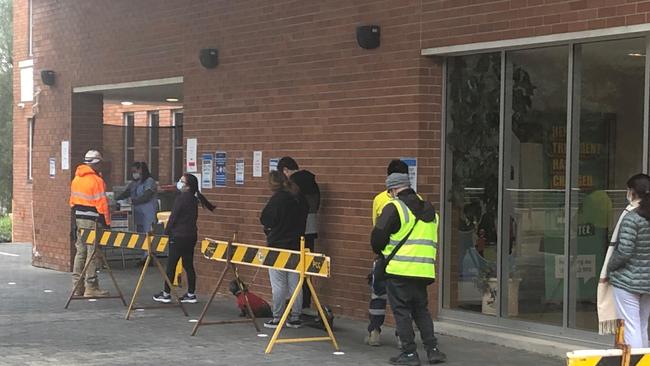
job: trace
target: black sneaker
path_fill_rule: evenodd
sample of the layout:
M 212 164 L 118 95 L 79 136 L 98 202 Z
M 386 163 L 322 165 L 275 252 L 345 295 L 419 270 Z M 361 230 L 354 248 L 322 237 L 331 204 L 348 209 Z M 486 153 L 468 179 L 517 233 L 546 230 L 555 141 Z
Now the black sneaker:
M 197 303 L 197 298 L 195 294 L 191 294 L 187 293 L 181 297 L 180 300 L 183 303 Z
M 447 358 L 446 355 L 439 350 L 437 346 L 427 350 L 427 357 L 429 364 L 435 364 L 445 362 Z
M 395 365 L 419 366 L 421 365 L 419 357 L 417 352 L 403 352 L 396 357 L 391 357 L 389 360 L 390 364 Z
M 302 323 L 301 320 L 291 320 L 287 322 L 286 325 L 289 328 L 293 328 L 295 329 L 300 328 L 302 327 Z
M 166 294 L 163 292 L 161 292 L 153 296 L 153 300 L 157 302 L 166 303 L 170 303 L 171 301 L 171 296 L 170 294 Z
M 278 319 L 272 319 L 264 323 L 264 327 L 274 329 L 278 327 L 280 320 Z

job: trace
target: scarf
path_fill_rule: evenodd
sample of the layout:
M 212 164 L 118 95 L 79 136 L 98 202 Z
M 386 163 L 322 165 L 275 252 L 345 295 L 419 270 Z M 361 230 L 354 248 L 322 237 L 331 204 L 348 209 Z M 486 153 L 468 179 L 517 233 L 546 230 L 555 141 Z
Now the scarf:
M 613 289 L 608 280 L 607 271 L 608 264 L 618 239 L 620 225 L 624 217 L 633 210 L 638 207 L 639 201 L 632 201 L 621 214 L 616 225 L 611 238 L 599 278 L 597 290 L 597 309 L 599 324 L 599 334 L 603 335 L 608 334 L 615 334 L 617 328 L 616 321 L 618 317 L 613 294 Z

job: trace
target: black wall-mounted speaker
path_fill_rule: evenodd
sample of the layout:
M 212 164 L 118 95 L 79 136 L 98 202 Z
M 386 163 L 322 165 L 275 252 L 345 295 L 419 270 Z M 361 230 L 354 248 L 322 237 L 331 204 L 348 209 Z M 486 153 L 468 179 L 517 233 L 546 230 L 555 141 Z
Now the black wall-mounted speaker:
M 357 41 L 360 47 L 367 49 L 374 49 L 380 47 L 380 27 L 377 25 L 366 25 L 362 26 L 358 26 L 356 30 Z
M 55 72 L 51 70 L 42 70 L 41 73 L 41 78 L 42 82 L 46 85 L 51 86 L 55 84 Z
M 216 49 L 201 49 L 199 58 L 202 66 L 208 69 L 212 69 L 216 67 L 218 64 L 218 50 Z

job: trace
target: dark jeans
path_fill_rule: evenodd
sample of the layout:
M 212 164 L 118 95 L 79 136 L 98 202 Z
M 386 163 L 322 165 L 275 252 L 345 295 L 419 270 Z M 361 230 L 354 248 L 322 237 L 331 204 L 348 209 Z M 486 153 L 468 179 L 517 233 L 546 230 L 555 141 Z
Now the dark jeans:
M 311 308 L 311 293 L 308 286 L 306 280 L 303 284 L 302 292 L 303 300 L 302 304 L 302 308 Z M 313 252 L 315 249 L 315 242 L 316 234 L 305 234 L 305 248 Z
M 389 278 L 387 281 L 387 287 L 388 299 L 391 306 L 404 352 L 415 352 L 417 348 L 415 341 L 415 335 L 412 323 L 415 322 L 420 332 L 421 337 L 426 349 L 430 349 L 437 346 L 437 340 L 434 335 L 434 329 L 432 319 L 428 309 L 428 305 L 427 284 L 421 281 L 398 278 Z
M 169 255 L 167 265 L 167 276 L 172 283 L 173 281 L 178 260 L 182 258 L 182 264 L 188 279 L 188 293 L 195 293 L 196 277 L 193 261 L 195 244 L 196 246 L 197 236 L 193 237 L 175 237 L 170 239 L 169 250 Z M 170 287 L 165 281 L 164 286 L 164 292 L 170 293 Z
M 376 264 L 376 260 L 373 264 L 373 270 L 369 276 L 369 284 L 371 288 L 371 299 L 369 305 L 369 319 L 368 332 L 372 332 L 374 330 L 381 332 L 381 327 L 384 323 L 387 303 L 386 281 L 377 279 L 374 275 L 374 268 Z

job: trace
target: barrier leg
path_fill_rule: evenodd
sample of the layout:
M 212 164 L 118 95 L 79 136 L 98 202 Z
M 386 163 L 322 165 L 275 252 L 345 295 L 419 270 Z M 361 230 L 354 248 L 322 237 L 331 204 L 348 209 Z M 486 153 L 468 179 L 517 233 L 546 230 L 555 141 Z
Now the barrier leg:
M 167 276 L 162 265 L 159 261 L 157 257 L 155 257 L 150 251 L 150 256 L 148 257 L 153 256 L 153 260 L 155 264 L 162 276 L 163 276 L 164 280 L 170 288 L 170 293 L 172 297 L 176 299 L 177 303 L 177 304 L 181 309 L 185 316 L 189 316 L 179 297 L 175 292 L 174 286 L 173 285 L 170 280 Z
M 98 254 L 102 261 L 105 265 L 108 273 L 121 300 L 124 306 L 128 306 L 125 300 L 122 292 L 112 272 L 112 270 L 106 258 L 103 253 L 102 253 L 100 248 L 96 248 L 95 252 L 101 252 Z
M 83 281 L 85 281 L 85 276 L 88 269 L 89 265 L 95 258 L 97 251 L 98 250 L 94 250 L 90 257 L 86 261 L 80 275 L 79 279 L 72 290 L 72 291 L 66 302 L 64 309 L 68 309 L 70 303 L 73 298 L 75 297 L 74 294 L 76 291 L 80 286 Z
M 280 334 L 290 314 L 293 305 L 301 291 L 304 281 L 304 277 L 302 274 L 298 283 L 289 301 L 277 327 L 265 351 L 266 355 L 271 352 L 275 344 L 278 340 Z
M 243 294 L 245 301 L 245 305 L 248 315 L 247 315 L 253 323 L 256 330 L 259 333 L 261 330 L 258 325 L 256 319 L 255 315 L 250 305 L 248 297 L 248 291 L 244 291 Z
M 191 336 L 195 336 L 198 331 L 198 328 L 203 324 L 203 320 L 205 317 L 209 308 L 215 297 L 224 279 L 229 267 L 230 266 L 226 265 L 220 276 L 214 289 L 208 301 L 202 310 L 199 318 L 192 331 Z
M 255 328 L 258 333 L 261 331 L 257 323 L 256 318 L 254 312 L 251 307 L 248 296 L 248 290 L 244 288 L 243 283 L 240 278 L 236 267 L 231 264 L 232 271 L 233 271 L 239 288 L 243 295 L 245 304 L 245 308 L 247 313 L 247 317 L 252 321 Z
M 620 319 L 617 322 L 617 328 L 615 338 L 615 346 L 622 350 L 621 362 L 621 366 L 630 366 L 631 358 L 631 346 L 625 343 L 624 338 L 624 320 Z
M 340 350 L 332 330 L 321 305 L 318 297 L 309 276 L 307 276 L 306 281 L 312 296 L 312 300 L 313 300 L 317 308 L 324 325 L 331 340 L 336 351 Z
M 127 311 L 125 318 L 128 321 L 132 312 L 140 290 L 148 267 L 151 260 L 151 256 L 147 256 L 137 283 L 129 305 Z

